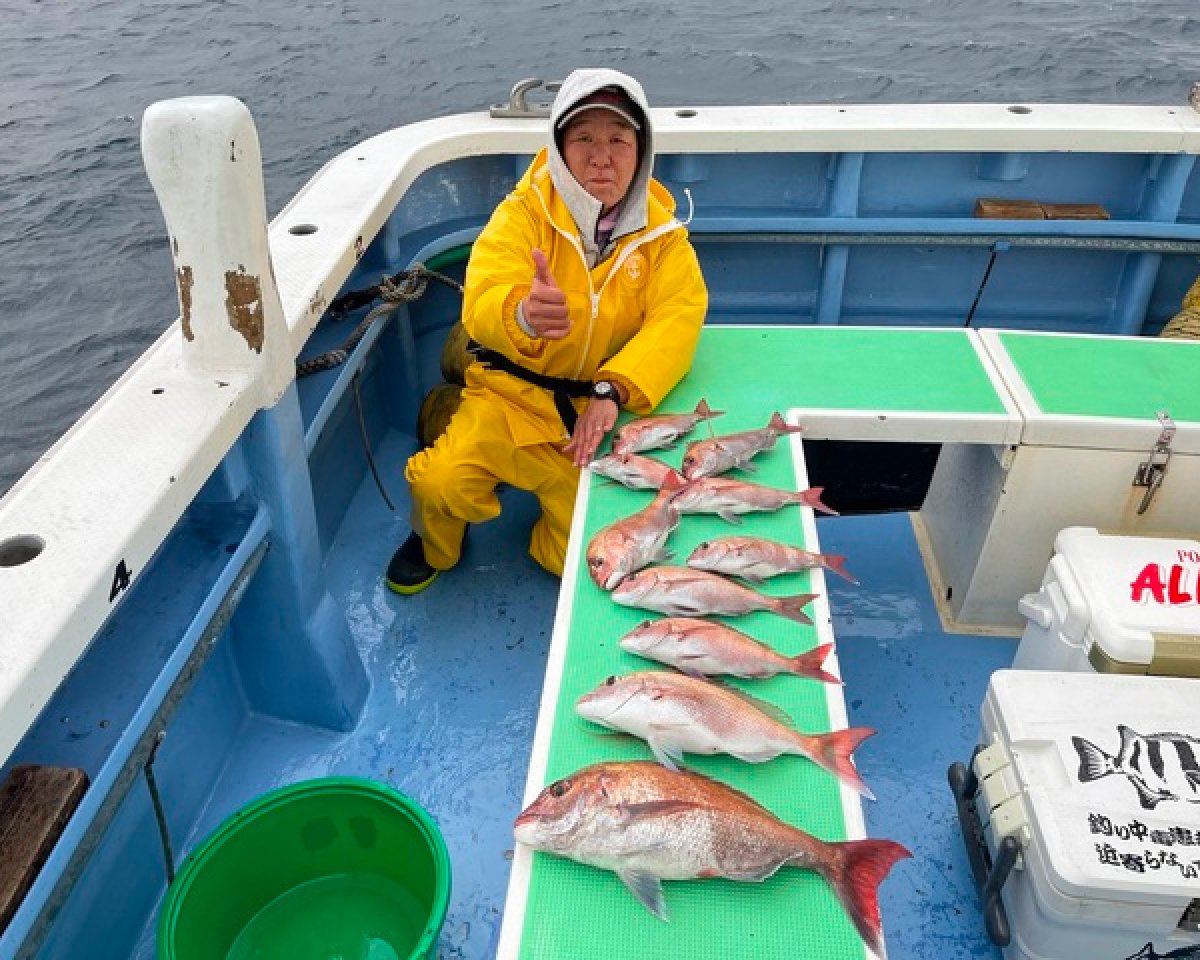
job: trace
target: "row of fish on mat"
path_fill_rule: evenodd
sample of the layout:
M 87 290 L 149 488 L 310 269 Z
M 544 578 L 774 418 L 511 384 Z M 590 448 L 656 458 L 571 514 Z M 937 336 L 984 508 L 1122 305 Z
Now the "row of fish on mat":
M 610 678 L 578 700 L 577 711 L 588 720 L 644 739 L 658 761 L 598 762 L 547 786 L 515 822 L 516 840 L 534 848 L 612 871 L 655 916 L 666 919 L 661 879 L 721 878 L 762 881 L 786 866 L 814 870 L 827 880 L 867 945 L 877 954 L 883 953 L 877 888 L 896 861 L 911 855 L 902 845 L 888 840 L 823 841 L 782 821 L 744 793 L 681 766 L 684 754 L 728 754 L 748 762 L 763 762 L 787 753 L 805 756 L 865 796 L 871 797 L 850 756 L 872 730 L 857 727 L 828 733 L 801 733 L 778 707 L 717 681 L 714 677 L 767 678 L 784 672 L 831 684 L 841 682 L 822 668 L 832 643 L 791 657 L 707 615 L 736 616 L 763 609 L 805 624 L 812 622 L 803 609 L 816 594 L 774 598 L 730 578 L 759 583 L 777 574 L 822 567 L 856 583 L 841 556 L 829 556 L 770 540 L 745 536 L 722 537 L 701 543 L 680 566 L 649 564 L 673 559 L 666 543 L 685 513 L 713 513 L 734 524 L 742 514 L 798 504 L 834 514 L 821 500 L 821 488 L 793 492 L 719 476 L 732 469 L 753 470 L 752 458 L 772 448 L 779 437 L 803 430 L 774 413 L 765 427 L 689 443 L 679 471 L 641 452 L 674 444 L 698 424 L 723 415 L 701 400 L 692 413 L 646 417 L 626 423 L 614 436 L 611 454 L 592 462 L 591 470 L 632 488 L 659 491 L 647 507 L 596 532 L 585 551 L 589 576 L 618 603 L 666 614 L 663 619 L 645 621 L 620 639 L 621 648 L 681 671 L 646 671 Z

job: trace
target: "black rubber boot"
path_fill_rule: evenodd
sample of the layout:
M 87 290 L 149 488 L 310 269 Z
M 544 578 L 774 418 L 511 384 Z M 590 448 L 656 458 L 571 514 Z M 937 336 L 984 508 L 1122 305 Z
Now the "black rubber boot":
M 428 564 L 425 559 L 422 539 L 413 531 L 391 558 L 386 574 L 386 584 L 394 592 L 405 595 L 415 594 L 429 586 L 436 578 L 439 571 Z

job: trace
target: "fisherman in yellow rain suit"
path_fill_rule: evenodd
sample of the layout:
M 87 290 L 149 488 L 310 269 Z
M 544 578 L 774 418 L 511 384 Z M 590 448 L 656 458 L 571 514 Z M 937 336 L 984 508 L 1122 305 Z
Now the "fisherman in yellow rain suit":
M 707 290 L 685 227 L 674 216 L 674 197 L 651 176 L 654 148 L 648 103 L 638 81 L 611 69 L 575 70 L 563 84 L 551 109 L 549 141 L 512 192 L 497 208 L 474 245 L 466 276 L 463 323 L 477 347 L 477 360 L 468 367 L 461 405 L 435 445 L 412 456 L 405 471 L 412 491 L 412 533 L 392 558 L 385 580 L 398 593 L 416 593 L 458 561 L 467 524 L 490 520 L 501 512 L 495 489 L 500 481 L 535 493 L 543 510 L 531 536 L 530 553 L 545 569 L 561 576 L 579 472 L 615 425 L 620 404 L 638 415 L 651 412 L 689 369 L 707 307 Z

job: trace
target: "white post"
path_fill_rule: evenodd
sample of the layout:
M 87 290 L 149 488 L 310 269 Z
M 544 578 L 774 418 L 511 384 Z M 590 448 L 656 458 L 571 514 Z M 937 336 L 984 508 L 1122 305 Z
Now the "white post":
M 166 220 L 178 288 L 185 369 L 199 374 L 219 376 L 223 372 L 253 372 L 261 387 L 261 405 L 272 407 L 295 376 L 286 324 L 270 258 L 261 157 L 257 133 L 248 108 L 234 97 L 200 96 L 156 102 L 144 112 L 141 140 L 145 166 Z

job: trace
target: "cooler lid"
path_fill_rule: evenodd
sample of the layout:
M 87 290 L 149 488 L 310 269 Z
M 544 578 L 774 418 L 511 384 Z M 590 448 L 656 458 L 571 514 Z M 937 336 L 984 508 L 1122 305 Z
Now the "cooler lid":
M 1087 526 L 1062 529 L 1055 541 L 1056 558 L 1051 567 L 1062 589 L 1067 609 L 1062 629 L 1073 642 L 1099 646 L 1106 660 L 1114 662 L 1116 672 L 1122 664 L 1148 666 L 1173 656 L 1173 669 L 1157 669 L 1152 672 L 1194 676 L 1200 671 L 1200 541 L 1186 539 L 1107 535 Z
M 981 340 L 1007 386 L 1025 422 L 1020 443 L 1028 445 L 1150 452 L 1162 432 L 1157 413 L 1167 413 L 1176 427 L 1170 447 L 1175 455 L 1200 453 L 1200 340 L 1168 338 L 1107 336 L 988 329 L 980 331 Z
M 1006 745 L 1029 811 L 1032 840 L 1042 851 L 1052 885 L 1063 893 L 1082 899 L 1162 904 L 1200 898 L 1200 686 L 1195 679 L 1113 675 L 1072 672 L 1000 670 L 992 676 L 983 712 L 985 736 Z

